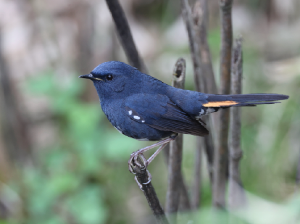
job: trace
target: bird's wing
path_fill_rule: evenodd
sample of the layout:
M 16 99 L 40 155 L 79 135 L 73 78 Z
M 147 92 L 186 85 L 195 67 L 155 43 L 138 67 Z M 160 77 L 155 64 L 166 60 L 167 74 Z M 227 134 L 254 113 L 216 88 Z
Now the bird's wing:
M 191 118 L 166 96 L 158 94 L 136 94 L 129 97 L 125 100 L 125 107 L 127 115 L 133 120 L 140 123 L 144 123 L 144 124 L 162 131 L 171 131 L 177 133 L 189 134 L 194 135 L 201 136 L 206 135 L 210 132 L 200 123 L 196 120 Z

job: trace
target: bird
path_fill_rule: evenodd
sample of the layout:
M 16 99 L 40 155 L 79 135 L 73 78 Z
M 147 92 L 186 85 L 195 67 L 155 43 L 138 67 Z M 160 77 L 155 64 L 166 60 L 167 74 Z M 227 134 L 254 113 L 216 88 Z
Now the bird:
M 290 96 L 279 94 L 240 94 L 232 95 L 210 94 L 176 88 L 169 85 L 149 75 L 142 73 L 138 69 L 123 62 L 115 61 L 108 61 L 99 65 L 88 74 L 79 76 L 79 78 L 89 79 L 93 82 L 100 100 L 101 107 L 107 118 L 116 129 L 122 134 L 135 139 L 145 141 L 158 141 L 158 142 L 132 153 L 128 162 L 129 172 L 134 173 L 132 166 L 136 165 L 147 167 L 155 157 L 169 142 L 174 140 L 179 133 L 200 136 L 204 136 L 209 134 L 201 117 L 219 110 L 231 107 L 254 106 L 262 104 L 269 104 L 280 103 L 277 101 L 288 99 Z M 155 153 L 148 159 L 144 158 L 143 152 L 156 147 L 159 147 Z M 142 159 L 143 165 L 138 160 L 139 155 Z

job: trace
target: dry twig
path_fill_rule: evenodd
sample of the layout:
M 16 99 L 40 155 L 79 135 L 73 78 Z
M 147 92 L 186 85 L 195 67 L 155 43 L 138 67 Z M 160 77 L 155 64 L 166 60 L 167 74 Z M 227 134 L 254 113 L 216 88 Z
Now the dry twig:
M 140 169 L 137 165 L 133 169 L 135 173 L 137 180 L 140 184 L 141 190 L 143 191 L 149 205 L 158 224 L 168 224 L 168 221 L 165 215 L 164 211 L 161 206 L 154 188 L 151 182 L 151 181 L 147 184 L 141 184 L 143 183 L 147 183 L 149 179 L 149 172 L 144 168 Z M 139 156 L 138 158 L 140 163 L 143 164 Z
M 229 161 L 229 208 L 234 209 L 240 208 L 245 205 L 246 201 L 245 193 L 243 188 L 239 170 L 239 163 L 242 157 L 242 152 L 240 144 L 241 132 L 241 108 L 237 107 L 230 108 L 231 111 L 230 116 L 230 139 L 229 150 L 230 154 Z M 242 39 L 238 38 L 235 42 L 235 46 L 233 50 L 232 61 L 231 84 L 231 94 L 241 94 L 242 90 L 242 65 L 243 61 L 242 54 Z
M 204 92 L 217 93 L 209 49 L 207 42 L 207 34 L 206 30 L 207 16 L 207 0 L 202 0 L 197 2 L 194 8 L 194 16 L 193 16 L 189 5 L 186 0 L 182 0 L 182 13 L 186 26 L 188 33 L 191 52 L 193 62 L 196 91 Z M 201 181 L 201 169 L 202 151 L 202 147 L 205 146 L 205 151 L 207 156 L 208 164 L 208 168 L 210 176 L 212 183 L 213 177 L 213 157 L 214 147 L 212 135 L 204 137 L 204 143 L 202 139 L 197 139 L 197 149 L 195 157 L 195 168 L 194 181 L 192 191 L 192 208 L 198 208 L 200 203 Z M 204 117 L 204 122 L 209 125 L 210 122 L 208 117 Z
M 192 11 L 189 5 L 188 0 L 182 0 L 182 15 L 185 22 L 187 31 L 188 33 L 190 49 L 193 63 L 194 73 L 195 86 L 197 91 L 201 91 L 205 92 L 205 79 L 202 72 L 201 67 L 201 58 L 199 42 L 199 38 L 193 18 Z M 197 139 L 197 146 L 195 158 L 194 177 L 194 181 L 192 189 L 192 208 L 197 208 L 200 202 L 201 182 L 201 167 L 202 155 L 203 139 Z M 209 154 L 208 155 L 209 158 Z
M 202 164 L 202 154 L 203 142 L 204 144 L 203 138 L 199 137 L 197 137 L 196 141 L 197 141 L 196 145 L 195 158 L 194 173 L 194 177 L 191 190 L 191 205 L 192 209 L 196 210 L 200 205 L 201 197 L 201 185 L 202 179 L 201 181 L 202 174 L 201 170 Z
M 194 28 L 196 32 L 198 38 L 200 50 L 201 58 L 200 56 L 202 74 L 206 84 L 202 87 L 205 88 L 200 90 L 201 86 L 197 87 L 198 91 L 208 93 L 217 93 L 217 88 L 213 71 L 210 52 L 207 40 L 207 33 L 208 13 L 207 0 L 198 0 L 195 4 L 193 8 L 193 17 L 195 25 Z M 215 127 L 218 123 L 218 114 L 213 114 L 208 117 L 204 117 L 204 121 L 209 127 L 210 131 L 210 135 L 204 137 L 204 142 L 208 163 L 208 169 L 210 177 L 212 184 L 213 176 L 213 162 L 214 144 L 213 137 L 216 137 L 214 133 L 216 133 L 216 127 Z M 194 204 L 197 205 L 198 203 Z M 196 187 L 193 188 L 196 189 Z
M 168 169 L 169 176 L 168 179 L 168 185 L 166 203 L 166 212 L 175 214 L 178 210 L 179 204 L 180 195 L 181 196 L 184 207 L 189 206 L 189 201 L 183 179 L 181 171 L 182 154 L 183 136 L 182 134 L 178 134 L 177 138 L 174 141 L 170 142 Z M 181 58 L 177 60 L 174 68 L 173 77 L 173 82 L 172 84 L 174 87 L 184 89 L 185 75 L 186 65 L 184 59 Z M 172 215 L 173 222 L 175 222 L 176 216 Z
M 209 46 L 207 40 L 207 33 L 208 15 L 208 11 L 207 0 L 197 0 L 193 8 L 195 27 L 196 32 L 199 38 L 199 43 L 201 58 L 200 56 L 201 64 L 201 68 L 205 81 L 205 87 L 206 88 L 201 91 L 205 91 L 205 93 L 209 93 L 216 94 L 218 93 L 214 75 Z
M 188 0 L 183 0 L 181 1 L 182 5 L 182 16 L 185 23 L 189 38 L 189 41 L 191 53 L 193 61 L 194 74 L 195 84 L 196 87 L 200 87 L 200 89 L 204 89 L 205 85 L 205 81 L 203 75 L 202 77 L 201 64 L 201 59 L 199 43 L 197 34 L 194 28 L 195 28 L 191 8 L 188 2 Z
M 220 128 L 218 144 L 215 151 L 214 156 L 214 169 L 213 194 L 213 205 L 218 208 L 225 208 L 225 195 L 228 172 L 228 138 L 229 116 L 229 110 L 220 110 L 220 118 L 221 118 L 219 126 Z M 232 23 L 231 14 L 232 0 L 220 0 L 221 22 L 221 62 L 220 66 L 221 74 L 221 94 L 230 94 L 231 61 L 232 41 Z
M 142 59 L 140 58 L 133 39 L 126 17 L 122 8 L 118 0 L 106 0 L 106 2 L 112 15 L 113 19 L 115 23 L 118 34 L 122 45 L 130 64 L 137 68 L 144 73 L 147 73 L 147 70 Z
M 194 73 L 195 84 L 196 88 L 200 88 L 196 90 L 198 91 L 206 89 L 205 88 L 205 80 L 202 74 L 201 65 L 201 58 L 199 42 L 199 38 L 196 33 L 193 18 L 191 9 L 189 5 L 188 0 L 182 0 L 182 15 L 186 25 L 187 33 L 188 31 L 189 42 L 191 53 L 193 63 Z

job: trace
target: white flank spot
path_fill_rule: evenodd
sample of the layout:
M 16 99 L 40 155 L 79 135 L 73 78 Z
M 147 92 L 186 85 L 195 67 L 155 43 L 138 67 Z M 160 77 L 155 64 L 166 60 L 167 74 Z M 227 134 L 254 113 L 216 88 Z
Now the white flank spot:
M 130 114 L 128 115 L 132 115 L 132 110 L 131 110 L 127 112 Z
M 146 122 L 144 121 L 146 120 L 142 120 L 142 123 Z
M 133 118 L 139 120 L 141 118 L 138 116 L 133 116 Z
M 204 110 L 202 108 L 200 113 L 201 115 L 204 114 Z

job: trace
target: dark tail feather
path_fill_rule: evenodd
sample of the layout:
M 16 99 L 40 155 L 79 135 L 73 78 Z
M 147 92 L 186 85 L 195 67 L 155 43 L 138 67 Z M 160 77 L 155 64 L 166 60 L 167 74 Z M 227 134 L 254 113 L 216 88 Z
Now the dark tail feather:
M 208 103 L 202 105 L 205 107 L 221 107 L 242 106 L 253 106 L 261 104 L 269 104 L 280 103 L 279 100 L 284 100 L 289 98 L 289 96 L 280 94 L 247 94 L 227 95 L 222 95 L 206 94 L 209 95 L 207 99 Z

